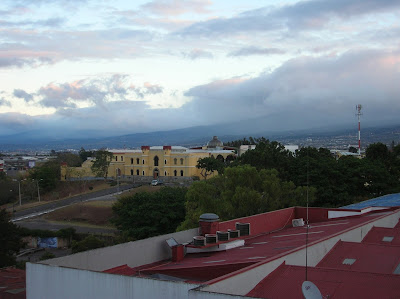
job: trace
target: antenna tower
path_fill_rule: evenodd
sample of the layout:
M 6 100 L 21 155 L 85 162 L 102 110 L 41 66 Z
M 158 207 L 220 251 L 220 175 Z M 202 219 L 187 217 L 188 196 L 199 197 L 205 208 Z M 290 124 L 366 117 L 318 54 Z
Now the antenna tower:
M 357 110 L 356 116 L 358 116 L 358 154 L 361 155 L 361 135 L 360 130 L 361 132 L 360 122 L 360 118 L 362 114 L 361 112 L 362 106 L 363 105 L 359 104 L 357 105 L 356 106 L 356 112 Z

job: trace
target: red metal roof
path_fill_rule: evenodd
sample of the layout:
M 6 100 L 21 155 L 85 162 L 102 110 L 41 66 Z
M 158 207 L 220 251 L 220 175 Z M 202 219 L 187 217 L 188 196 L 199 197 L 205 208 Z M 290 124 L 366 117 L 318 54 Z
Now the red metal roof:
M 26 298 L 26 274 L 25 270 L 23 270 L 12 268 L 5 268 L 0 270 L 0 298 L 7 299 Z
M 396 245 L 400 246 L 400 227 L 396 226 L 395 228 L 391 228 L 373 227 L 365 237 L 362 242 L 365 243 L 370 243 L 388 245 Z M 387 241 L 388 239 L 384 237 L 393 237 L 393 240 L 390 242 Z
M 325 257 L 321 261 L 316 267 L 349 270 L 378 273 L 392 274 L 400 262 L 400 246 L 392 246 L 377 244 L 346 242 L 339 241 Z M 343 264 L 344 259 L 353 259 L 355 260 L 353 264 Z
M 168 261 L 160 265 L 142 266 L 140 272 L 143 275 L 151 275 L 157 273 L 191 280 L 204 281 L 208 281 L 247 267 L 260 262 L 264 262 L 272 260 L 293 251 L 301 249 L 305 244 L 305 237 L 306 231 L 305 227 L 287 227 L 280 230 L 272 231 L 264 231 L 260 234 L 261 228 L 256 225 L 250 229 L 259 233 L 258 234 L 246 237 L 244 246 L 224 251 L 187 254 L 183 260 L 179 262 Z M 346 230 L 351 229 L 358 225 L 371 221 L 382 215 L 371 213 L 367 215 L 317 222 L 310 221 L 310 226 L 308 240 L 309 244 L 322 241 Z M 288 209 L 279 211 L 286 217 L 278 219 L 280 224 L 287 225 L 291 210 Z M 258 215 L 253 216 L 261 225 L 267 222 Z M 234 228 L 235 221 L 231 221 L 231 227 L 226 226 L 225 229 Z M 269 222 L 273 217 L 268 217 Z M 269 227 L 273 226 L 271 221 Z M 245 222 L 241 218 L 240 222 Z M 254 219 L 247 219 L 252 220 L 254 225 Z M 324 214 L 326 210 L 322 209 Z
M 311 281 L 317 286 L 321 293 L 326 298 L 331 298 L 349 299 L 360 298 L 399 298 L 400 290 L 400 275 L 384 274 L 346 270 L 315 268 L 309 267 L 307 280 Z M 250 297 L 275 299 L 273 298 L 304 298 L 300 287 L 305 279 L 305 267 L 299 266 L 289 266 L 283 264 L 259 283 L 254 289 L 246 295 Z

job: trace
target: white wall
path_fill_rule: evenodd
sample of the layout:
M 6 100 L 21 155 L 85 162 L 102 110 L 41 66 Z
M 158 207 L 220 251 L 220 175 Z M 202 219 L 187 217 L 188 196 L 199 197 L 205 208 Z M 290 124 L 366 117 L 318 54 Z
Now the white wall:
M 135 267 L 170 258 L 171 256 L 171 250 L 165 242 L 166 239 L 173 237 L 180 243 L 191 241 L 193 236 L 198 235 L 198 228 L 189 230 L 150 238 L 146 239 L 93 250 L 83 252 L 63 257 L 48 260 L 41 262 L 42 264 L 55 265 L 95 271 L 102 271 L 122 265 L 126 264 L 131 267 Z
M 26 272 L 27 276 L 26 284 L 27 292 L 27 299 L 81 299 L 95 298 L 98 299 L 106 299 L 113 298 L 117 299 L 132 298 L 160 298 L 165 299 L 188 298 L 188 291 L 198 286 L 198 285 L 179 282 L 164 281 L 155 279 L 133 277 L 82 270 L 37 264 L 27 263 L 27 268 Z

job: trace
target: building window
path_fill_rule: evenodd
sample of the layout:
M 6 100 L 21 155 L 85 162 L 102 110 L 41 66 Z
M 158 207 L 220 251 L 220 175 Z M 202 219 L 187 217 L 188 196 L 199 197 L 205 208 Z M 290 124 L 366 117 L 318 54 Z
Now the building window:
M 118 161 L 118 157 L 116 155 L 115 157 L 115 161 Z
M 184 176 L 184 171 L 182 169 L 180 172 L 181 177 L 182 176 Z
M 155 156 L 154 159 L 154 166 L 158 166 L 159 162 L 159 160 L 158 156 Z
M 145 160 L 143 158 L 142 163 L 143 164 L 145 164 Z
M 133 176 L 133 172 L 134 174 L 133 169 L 131 169 L 130 173 L 131 171 L 131 176 Z
M 132 157 L 131 160 L 131 164 L 133 164 L 134 159 Z
M 167 164 L 167 160 L 165 158 L 164 162 L 165 166 Z
M 180 160 L 181 165 L 185 164 L 184 163 L 184 159 L 182 157 Z
M 145 175 L 145 171 L 142 171 L 142 175 L 144 176 Z
M 139 177 L 139 170 L 137 168 L 136 173 Z
M 165 170 L 164 172 L 164 176 L 167 176 L 167 172 Z
M 177 176 L 177 170 L 174 170 L 174 176 Z
M 140 164 L 140 160 L 141 159 L 137 158 L 136 159 L 137 164 Z
M 174 158 L 174 165 L 177 165 L 177 158 Z
M 123 156 L 121 156 L 121 161 L 123 161 Z

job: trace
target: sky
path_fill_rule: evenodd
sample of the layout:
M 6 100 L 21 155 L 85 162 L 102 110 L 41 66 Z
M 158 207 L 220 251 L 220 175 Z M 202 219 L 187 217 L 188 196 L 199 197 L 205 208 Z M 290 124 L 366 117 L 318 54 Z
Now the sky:
M 400 103 L 400 0 L 312 0 L 306 1 L 284 0 L 213 0 L 156 0 L 150 1 L 92 0 L 1 0 L 0 5 L 0 137 L 34 131 L 63 138 L 88 136 L 97 137 L 176 129 L 196 126 L 235 122 L 251 124 L 253 119 L 265 119 L 264 128 L 253 128 L 258 130 L 273 131 L 332 127 L 356 123 L 356 104 L 363 104 L 363 124 L 371 126 L 399 123 Z

